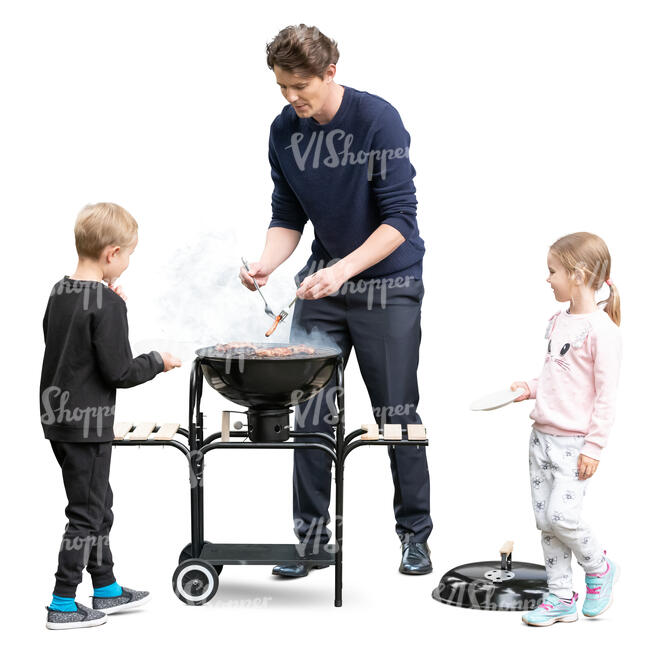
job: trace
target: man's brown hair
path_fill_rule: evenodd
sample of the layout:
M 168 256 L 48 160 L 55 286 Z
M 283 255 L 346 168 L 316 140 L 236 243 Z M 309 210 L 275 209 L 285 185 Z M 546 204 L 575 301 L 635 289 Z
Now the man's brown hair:
M 271 42 L 266 47 L 268 66 L 272 71 L 275 65 L 283 69 L 303 77 L 317 76 L 323 80 L 325 71 L 330 64 L 337 64 L 339 53 L 336 42 L 323 34 L 317 27 L 301 24 L 289 26 L 281 30 Z

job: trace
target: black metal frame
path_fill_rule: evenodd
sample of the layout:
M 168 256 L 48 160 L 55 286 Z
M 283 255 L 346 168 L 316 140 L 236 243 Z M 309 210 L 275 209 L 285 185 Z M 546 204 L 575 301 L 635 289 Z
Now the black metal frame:
M 361 428 L 345 436 L 344 375 L 344 359 L 340 355 L 336 365 L 337 413 L 334 419 L 335 436 L 321 432 L 300 433 L 291 431 L 288 441 L 279 442 L 221 441 L 222 432 L 215 433 L 204 439 L 203 414 L 200 409 L 203 385 L 203 375 L 200 358 L 195 358 L 191 369 L 189 400 L 189 430 L 179 429 L 179 433 L 188 439 L 187 446 L 175 440 L 166 441 L 152 440 L 141 441 L 115 440 L 113 444 L 120 446 L 171 446 L 180 450 L 188 461 L 190 469 L 191 558 L 203 560 L 218 568 L 226 564 L 273 564 L 294 562 L 313 566 L 335 565 L 335 606 L 342 606 L 342 584 L 343 502 L 344 464 L 349 453 L 356 448 L 367 445 L 385 446 L 402 445 L 428 446 L 428 440 L 356 440 L 365 432 Z M 336 489 L 335 500 L 335 541 L 334 550 L 325 548 L 313 554 L 305 554 L 300 548 L 300 544 L 216 544 L 206 543 L 204 533 L 203 477 L 205 453 L 215 449 L 295 449 L 300 448 L 319 449 L 329 455 L 334 464 Z M 245 438 L 249 435 L 244 431 L 230 430 L 229 435 L 234 438 Z M 299 442 L 300 437 L 320 438 L 330 445 L 319 442 Z M 403 436 L 407 429 L 403 426 Z

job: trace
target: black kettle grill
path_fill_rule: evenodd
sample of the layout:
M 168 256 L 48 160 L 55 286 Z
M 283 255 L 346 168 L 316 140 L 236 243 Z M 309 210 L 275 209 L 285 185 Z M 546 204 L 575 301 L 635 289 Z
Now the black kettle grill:
M 196 351 L 204 377 L 209 385 L 230 401 L 247 407 L 248 436 L 252 442 L 284 442 L 290 437 L 290 406 L 307 401 L 327 385 L 335 371 L 339 350 L 326 347 L 312 348 L 314 352 L 292 354 L 280 357 L 260 356 L 235 352 L 221 352 L 214 347 L 206 347 Z M 291 347 L 285 344 L 273 344 L 256 343 L 251 345 L 258 349 Z

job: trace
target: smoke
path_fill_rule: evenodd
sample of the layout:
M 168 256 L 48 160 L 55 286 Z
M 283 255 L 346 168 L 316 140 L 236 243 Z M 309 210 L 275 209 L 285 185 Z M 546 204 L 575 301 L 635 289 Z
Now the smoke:
M 288 343 L 294 309 L 290 310 L 286 319 L 280 323 L 272 336 L 266 339 L 265 333 L 273 323 L 273 319 L 265 313 L 263 300 L 257 292 L 251 292 L 240 283 L 239 274 L 242 255 L 251 261 L 256 260 L 255 251 L 244 251 L 233 233 L 203 232 L 190 242 L 179 247 L 169 256 L 163 268 L 157 270 L 155 283 L 146 297 L 149 322 L 157 323 L 157 330 L 152 332 L 152 337 L 133 344 L 134 351 L 165 350 L 185 361 L 192 361 L 196 349 L 222 343 L 238 341 Z M 286 308 L 295 295 L 294 275 L 301 266 L 290 260 L 273 273 L 262 293 L 275 314 Z M 333 339 L 317 330 L 308 333 L 300 329 L 290 341 L 315 346 L 338 347 Z
M 315 347 L 326 347 L 333 348 L 340 352 L 340 348 L 335 339 L 326 333 L 321 331 L 316 327 L 307 332 L 302 326 L 294 326 L 290 342 L 293 344 L 303 344 Z

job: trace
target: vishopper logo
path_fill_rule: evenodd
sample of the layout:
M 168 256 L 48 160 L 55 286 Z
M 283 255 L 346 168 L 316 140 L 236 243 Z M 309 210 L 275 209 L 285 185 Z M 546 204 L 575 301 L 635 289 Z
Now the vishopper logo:
M 268 596 L 260 597 L 244 599 L 214 600 L 212 606 L 219 609 L 265 609 L 269 607 L 269 603 L 272 601 L 272 597 Z
M 93 303 L 100 310 L 103 304 L 103 297 L 104 285 L 100 282 L 76 280 L 69 278 L 66 280 L 58 283 L 53 287 L 50 296 L 61 295 L 82 294 L 82 310 L 88 310 Z
M 315 518 L 308 522 L 300 518 L 294 519 L 294 531 L 297 535 L 299 531 L 307 531 L 300 535 L 305 541 L 299 542 L 295 544 L 296 552 L 298 557 L 307 559 L 310 555 L 320 554 L 323 550 L 334 554 L 338 548 L 336 541 L 323 543 L 321 540 L 329 538 L 330 535 L 326 525 L 331 521 L 325 521 L 324 517 Z M 334 516 L 334 525 L 339 521 L 343 524 L 343 517 Z
M 401 404 L 389 405 L 377 407 L 373 407 L 373 414 L 377 422 L 382 426 L 385 424 L 390 423 L 394 417 L 407 416 L 416 412 L 416 405 L 412 403 L 407 403 L 405 404 Z
M 389 278 L 361 279 L 354 281 L 347 280 L 334 295 L 342 295 L 360 293 L 367 293 L 366 308 L 371 311 L 375 305 L 385 310 L 388 304 L 388 298 L 390 290 L 396 288 L 408 288 L 412 282 L 416 280 L 415 276 L 398 276 Z M 378 292 L 378 302 L 375 301 L 375 293 Z
M 341 129 L 334 129 L 326 134 L 322 131 L 318 132 L 312 132 L 307 143 L 302 145 L 305 135 L 300 132 L 294 132 L 291 136 L 289 145 L 284 149 L 291 149 L 295 161 L 300 171 L 305 171 L 311 157 L 311 168 L 316 169 L 320 166 L 323 147 L 329 155 L 323 158 L 322 164 L 329 168 L 344 167 L 348 165 L 368 165 L 367 180 L 372 181 L 376 163 L 379 163 L 379 175 L 383 181 L 387 173 L 387 160 L 404 158 L 408 158 L 409 152 L 409 147 L 392 148 L 364 151 L 365 150 L 351 151 L 354 141 L 354 135 Z M 342 144 L 343 148 L 340 152 L 336 150 Z
M 308 403 L 303 401 L 306 395 L 302 390 L 296 390 L 291 393 L 292 403 L 299 405 L 295 408 L 294 419 L 295 427 L 302 429 L 309 427 L 315 429 L 323 424 L 332 425 L 337 424 L 337 407 L 339 395 L 344 396 L 344 389 L 339 386 L 335 386 L 319 391 Z M 381 426 L 392 422 L 399 417 L 413 417 L 416 413 L 416 405 L 412 403 L 401 403 L 373 407 L 372 411 L 376 422 Z M 320 415 L 323 410 L 323 403 L 325 403 L 325 409 L 326 413 L 321 420 Z
M 594 266 L 593 273 L 589 271 L 583 262 L 578 263 L 575 270 L 580 270 L 587 276 L 585 284 L 588 288 L 596 290 L 603 284 L 609 275 L 607 262 L 598 260 Z
M 238 373 L 244 373 L 246 356 L 242 351 L 232 350 L 234 351 L 227 351 L 224 356 L 225 356 L 225 364 L 224 371 L 226 375 L 231 374 L 233 370 L 233 361 L 235 360 L 237 364 L 236 366 Z
M 328 295 L 333 296 L 343 295 L 366 294 L 366 305 L 368 310 L 372 310 L 376 305 L 385 310 L 388 304 L 390 291 L 394 289 L 408 288 L 417 281 L 416 276 L 410 275 L 397 275 L 389 278 L 374 278 L 354 280 L 348 280 L 343 283 L 339 289 Z M 308 273 L 303 277 L 307 277 L 325 268 L 329 268 L 338 262 L 341 258 L 334 258 L 325 264 L 323 261 L 316 262 L 312 262 L 308 268 Z
M 470 607 L 476 609 L 510 611 L 527 611 L 535 608 L 541 601 L 543 597 L 518 598 L 498 590 L 496 584 L 490 580 L 479 578 L 468 582 L 458 581 L 451 586 L 442 581 L 433 592 L 433 597 L 448 604 L 464 607 Z
M 70 392 L 57 386 L 49 386 L 42 391 L 41 398 L 42 407 L 41 412 L 41 422 L 45 425 L 58 425 L 69 426 L 77 429 L 82 428 L 83 438 L 89 438 L 92 431 L 100 438 L 104 427 L 109 425 L 105 425 L 105 420 L 114 418 L 115 410 L 115 405 L 110 406 L 102 405 L 67 408 L 70 400 Z
M 336 425 L 338 395 L 344 396 L 344 389 L 339 386 L 335 386 L 320 391 L 307 403 L 300 404 L 304 400 L 306 395 L 304 391 L 300 390 L 296 390 L 291 393 L 291 403 L 298 404 L 294 414 L 294 426 L 300 428 L 305 428 L 310 425 L 313 428 L 320 426 L 324 423 L 328 425 Z M 327 408 L 327 413 L 320 421 L 320 415 L 323 404 L 324 400 Z M 311 415 L 311 422 L 308 421 Z M 327 444 L 324 440 L 322 444 Z
M 60 548 L 60 552 L 77 552 L 83 550 L 83 566 L 88 565 L 91 553 L 95 552 L 94 563 L 98 565 L 102 564 L 104 553 L 104 548 L 110 549 L 109 539 L 109 535 L 93 535 L 68 537 L 66 532 L 63 536 Z
M 193 450 L 189 452 L 190 468 L 190 488 L 203 487 L 204 467 L 204 453 L 200 450 Z

